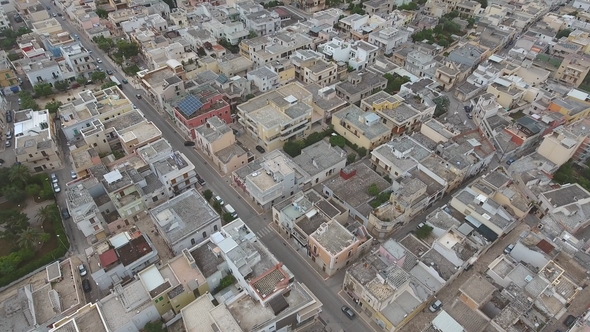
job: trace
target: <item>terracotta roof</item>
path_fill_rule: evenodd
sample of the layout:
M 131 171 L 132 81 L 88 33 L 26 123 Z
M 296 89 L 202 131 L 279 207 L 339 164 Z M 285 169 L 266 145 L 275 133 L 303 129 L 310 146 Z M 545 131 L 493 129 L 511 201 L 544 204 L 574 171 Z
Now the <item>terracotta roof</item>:
M 118 261 L 118 258 L 116 253 L 114 249 L 111 249 L 99 255 L 99 257 L 100 263 L 102 267 L 106 267 Z
M 554 246 L 547 241 L 543 239 L 537 245 L 537 247 L 547 254 L 549 254 L 554 248 Z

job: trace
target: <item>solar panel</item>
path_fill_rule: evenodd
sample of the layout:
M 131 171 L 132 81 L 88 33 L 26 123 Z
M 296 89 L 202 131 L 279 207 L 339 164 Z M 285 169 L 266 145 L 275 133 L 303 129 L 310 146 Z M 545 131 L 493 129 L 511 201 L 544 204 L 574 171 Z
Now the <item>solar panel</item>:
M 190 95 L 178 103 L 178 107 L 183 114 L 187 117 L 191 116 L 199 110 L 203 105 L 203 104 L 198 98 L 193 95 Z
M 228 79 L 224 74 L 220 74 L 217 79 L 217 82 L 221 84 L 227 83 Z

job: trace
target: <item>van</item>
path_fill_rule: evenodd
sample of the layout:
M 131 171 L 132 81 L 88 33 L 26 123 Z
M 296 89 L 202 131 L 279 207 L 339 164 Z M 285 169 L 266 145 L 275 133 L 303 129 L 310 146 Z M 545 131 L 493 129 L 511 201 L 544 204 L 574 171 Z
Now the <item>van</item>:
M 226 204 L 224 208 L 226 212 L 230 213 L 232 216 L 232 217 L 236 218 L 237 216 L 237 214 L 233 207 L 229 204 Z

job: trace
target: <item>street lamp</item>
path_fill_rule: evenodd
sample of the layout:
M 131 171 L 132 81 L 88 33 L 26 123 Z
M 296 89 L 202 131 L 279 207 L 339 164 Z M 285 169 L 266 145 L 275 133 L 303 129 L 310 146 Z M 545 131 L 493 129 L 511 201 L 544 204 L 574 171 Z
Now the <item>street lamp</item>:
M 62 240 L 61 239 L 59 234 L 57 234 L 58 239 L 60 242 L 64 247 L 65 249 L 66 247 Z

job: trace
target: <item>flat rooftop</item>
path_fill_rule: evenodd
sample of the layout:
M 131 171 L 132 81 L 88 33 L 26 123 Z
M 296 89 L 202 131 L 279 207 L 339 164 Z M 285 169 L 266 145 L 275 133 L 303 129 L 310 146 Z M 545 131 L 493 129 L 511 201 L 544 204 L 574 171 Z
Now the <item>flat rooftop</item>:
M 374 198 L 367 191 L 370 186 L 375 183 L 380 192 L 390 188 L 392 185 L 377 173 L 373 171 L 370 167 L 363 163 L 358 163 L 346 167 L 342 172 L 345 174 L 355 174 L 347 179 L 343 178 L 340 174 L 333 177 L 324 182 L 324 186 L 334 193 L 334 195 L 351 206 L 356 208 L 372 200 Z
M 357 241 L 357 238 L 343 226 L 335 220 L 332 220 L 327 223 L 321 225 L 314 233 L 309 236 L 313 238 L 332 255 L 336 255 Z
M 170 243 L 173 244 L 188 236 L 196 231 L 220 218 L 219 215 L 199 193 L 194 188 L 177 196 L 165 203 L 151 210 L 150 214 L 154 222 L 163 233 L 162 235 L 167 237 Z

